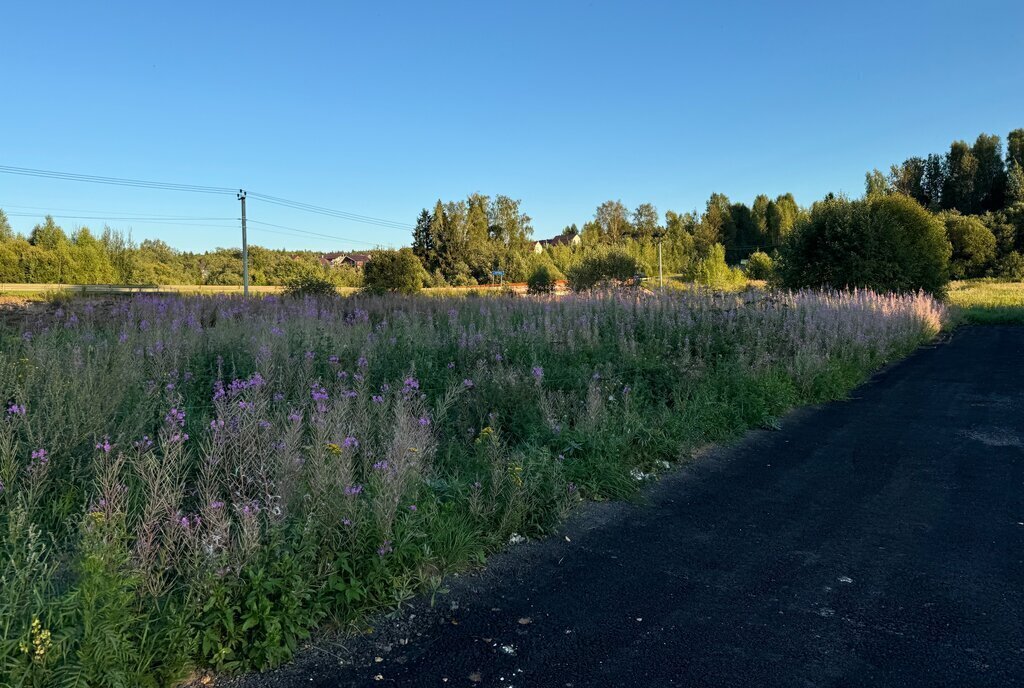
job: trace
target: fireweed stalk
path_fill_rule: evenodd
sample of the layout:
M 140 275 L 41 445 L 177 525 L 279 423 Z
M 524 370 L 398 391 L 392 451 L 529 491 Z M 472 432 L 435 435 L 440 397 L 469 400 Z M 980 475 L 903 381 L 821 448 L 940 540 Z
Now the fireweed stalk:
M 553 299 L 356 297 L 327 300 L 254 299 L 145 296 L 111 302 L 77 301 L 0 328 L 0 577 L 0 632 L 13 642 L 0 643 L 0 684 L 56 685 L 94 666 L 128 684 L 169 684 L 193 667 L 251 668 L 283 662 L 316 623 L 351 621 L 373 609 L 393 606 L 444 572 L 472 565 L 511 539 L 544 533 L 582 496 L 613 498 L 629 494 L 637 480 L 696 446 L 770 420 L 792 405 L 841 396 L 874 369 L 933 337 L 944 323 L 945 308 L 928 296 L 808 292 L 646 295 L 626 293 Z M 32 645 L 33 623 L 51 632 L 55 643 L 37 660 L 20 653 L 18 642 Z M 116 636 L 115 652 L 101 643 Z

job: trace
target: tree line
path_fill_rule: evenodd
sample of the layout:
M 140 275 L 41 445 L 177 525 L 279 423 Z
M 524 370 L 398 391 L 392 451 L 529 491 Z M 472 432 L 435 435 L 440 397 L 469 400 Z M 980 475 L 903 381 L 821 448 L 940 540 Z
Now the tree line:
M 952 278 L 966 278 L 992 276 L 1024 280 L 1024 129 L 1016 129 L 1008 133 L 1005 151 L 1000 136 L 981 133 L 971 145 L 962 140 L 954 141 L 946 152 L 908 158 L 898 165 L 892 165 L 888 176 L 877 169 L 866 174 L 866 196 L 898 194 L 909 197 L 943 221 L 952 251 L 949 268 Z
M 241 285 L 242 281 L 241 249 L 224 248 L 198 253 L 178 251 L 160 239 L 148 239 L 136 244 L 127 233 L 105 227 L 98 235 L 85 226 L 68 233 L 49 216 L 31 230 L 27 237 L 14 233 L 5 213 L 0 208 L 0 283 Z M 350 268 L 322 269 L 317 252 L 272 250 L 257 246 L 249 246 L 250 282 L 255 285 L 281 285 L 309 273 L 319 274 L 340 286 L 358 286 L 360 278 L 358 271 Z
M 778 257 L 796 229 L 811 222 L 815 207 L 838 200 L 832 193 L 809 208 L 799 206 L 792 194 L 758 195 L 750 205 L 713 192 L 701 210 L 660 213 L 651 202 L 629 209 L 619 200 L 604 201 L 585 222 L 564 227 L 558 235 L 563 240 L 545 243 L 539 252 L 531 218 L 523 211 L 521 201 L 502 195 L 491 196 L 475 193 L 462 200 L 441 201 L 419 214 L 412 232 L 411 251 L 421 265 L 420 280 L 427 286 L 468 286 L 496 281 L 524 281 L 541 267 L 556 279 L 565 277 L 589 257 L 605 256 L 611 248 L 631 257 L 640 273 L 657 274 L 659 244 L 664 272 L 689 277 L 722 270 L 754 256 L 758 266 L 764 266 L 767 255 Z M 954 278 L 998 276 L 1024 280 L 1024 128 L 1009 132 L 1005 149 L 999 136 L 981 133 L 972 145 L 955 140 L 946 152 L 908 158 L 885 174 L 876 169 L 866 174 L 866 199 L 893 196 L 908 197 L 941 222 L 951 249 L 947 272 Z M 179 252 L 159 239 L 134 243 L 128 235 L 105 227 L 98 236 L 85 227 L 68 234 L 48 216 L 25 237 L 16 235 L 0 209 L 0 282 L 71 283 L 130 283 L 236 285 L 241 283 L 241 251 L 223 248 L 203 253 Z M 360 286 L 363 272 L 350 268 L 323 268 L 312 251 L 276 251 L 254 246 L 250 248 L 250 272 L 252 284 L 283 285 L 312 274 L 342 286 Z

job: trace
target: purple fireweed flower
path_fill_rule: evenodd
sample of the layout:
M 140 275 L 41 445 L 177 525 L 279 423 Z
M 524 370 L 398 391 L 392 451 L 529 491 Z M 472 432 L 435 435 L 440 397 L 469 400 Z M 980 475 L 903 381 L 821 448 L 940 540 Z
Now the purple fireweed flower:
M 532 376 L 538 381 L 542 379 L 544 375 L 544 369 L 539 366 L 533 366 L 532 371 Z
M 104 435 L 102 442 L 96 444 L 95 448 L 104 452 L 105 453 L 109 453 L 113 447 L 109 441 L 109 437 Z
M 302 415 L 298 411 L 292 410 L 287 417 L 289 421 L 293 423 L 299 423 L 302 419 Z
M 622 395 L 625 396 L 629 394 L 631 390 L 631 386 L 627 385 L 625 386 L 624 386 L 622 391 Z
M 29 342 L 32 340 L 33 336 L 32 332 L 28 331 L 24 331 L 21 336 L 24 341 Z
M 315 357 L 315 353 L 312 351 L 306 351 L 305 354 L 305 359 L 308 361 L 313 361 Z
M 265 420 L 261 420 L 257 423 L 261 429 L 268 429 L 271 427 L 271 423 Z
M 391 388 L 389 384 L 385 383 L 381 385 L 380 390 L 382 393 L 386 393 L 390 391 Z
M 363 490 L 363 486 L 358 484 L 354 485 L 345 487 L 344 492 L 345 496 L 356 496 L 360 494 Z
M 353 379 L 357 382 L 361 382 L 364 380 L 364 376 L 360 373 L 354 373 L 353 375 Z
M 165 422 L 178 425 L 180 427 L 184 427 L 186 415 L 184 411 L 176 408 L 172 408 L 165 417 Z
M 341 445 L 346 448 L 358 448 L 359 442 L 355 437 L 349 436 L 345 437 Z
M 273 326 L 270 331 L 272 335 L 277 336 L 282 336 L 284 335 L 284 331 L 278 327 L 277 326 Z
M 416 512 L 418 509 L 416 505 L 414 504 L 408 506 L 408 510 L 412 512 Z
M 171 382 L 170 382 L 165 385 L 165 389 L 168 391 L 173 391 L 176 387 L 175 383 Z
M 409 377 L 404 380 L 404 387 L 408 390 L 418 390 L 420 386 L 419 381 L 413 377 Z
M 342 370 L 337 373 L 337 378 L 343 380 L 347 380 L 349 373 L 346 371 Z
M 456 366 L 455 362 L 452 361 L 447 364 L 447 368 L 450 369 L 454 369 Z
M 345 526 L 349 526 L 353 525 L 351 520 L 347 518 L 342 518 L 341 523 Z
M 385 541 L 377 550 L 379 556 L 383 557 L 392 552 L 393 550 L 391 545 L 391 541 Z
M 462 385 L 467 389 L 471 389 L 475 386 L 473 381 L 472 380 L 467 378 L 463 380 Z
M 332 355 L 328 357 L 328 359 L 329 363 L 333 364 L 337 364 L 339 361 L 339 357 L 336 355 Z
M 212 510 L 218 510 L 222 509 L 225 505 L 223 501 L 218 500 L 214 500 L 209 505 Z
M 376 404 L 381 404 L 385 401 L 384 400 L 383 396 L 379 395 L 373 395 L 371 398 L 372 402 Z
M 146 450 L 153 447 L 154 443 L 148 435 L 144 435 L 143 438 L 137 441 L 133 442 L 133 447 L 140 450 Z
M 121 332 L 119 335 L 118 339 L 119 343 L 124 343 L 128 340 L 129 336 L 127 332 Z
M 280 392 L 275 392 L 272 398 L 274 402 L 279 402 L 283 400 L 284 400 L 285 396 L 284 394 Z
M 44 463 L 44 464 L 48 462 L 48 453 L 45 449 L 39 448 L 31 452 L 31 459 L 40 463 Z
M 420 417 L 418 420 L 419 426 L 424 427 L 429 426 L 431 421 L 428 417 Z
M 388 470 L 389 466 L 388 461 L 380 461 L 373 464 L 373 469 L 377 471 L 384 471 Z
M 252 402 L 248 402 L 244 400 L 240 400 L 238 403 L 238 407 L 243 410 L 250 410 L 254 408 L 254 404 Z
M 225 388 L 223 383 L 220 379 L 214 382 L 214 391 L 213 400 L 216 401 L 226 396 Z
M 361 368 L 365 368 L 368 366 L 368 362 L 366 358 L 362 356 L 357 360 L 357 367 Z
M 6 408 L 7 416 L 26 416 L 26 406 L 13 403 Z
M 502 354 L 498 353 L 494 355 L 494 360 L 497 362 L 502 362 L 503 358 Z
M 327 400 L 329 396 L 325 388 L 319 383 L 313 383 L 311 390 L 311 396 L 314 401 L 322 402 Z
M 189 435 L 186 433 L 175 433 L 168 438 L 168 442 L 172 444 L 183 443 L 189 439 Z

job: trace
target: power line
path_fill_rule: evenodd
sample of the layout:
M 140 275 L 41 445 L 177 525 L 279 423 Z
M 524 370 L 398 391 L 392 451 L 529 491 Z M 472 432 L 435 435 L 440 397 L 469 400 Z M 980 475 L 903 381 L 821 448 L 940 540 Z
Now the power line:
M 215 219 L 237 221 L 238 217 L 222 218 L 194 218 L 193 216 L 143 213 L 136 214 L 131 211 L 123 211 L 88 209 L 75 209 L 33 206 L 0 203 L 0 209 L 11 208 L 44 211 L 47 215 L 55 212 L 78 213 L 84 213 L 95 216 L 99 219 L 104 219 L 130 215 L 134 218 L 160 220 Z M 29 213 L 15 213 L 6 214 L 17 216 L 29 216 Z
M 222 221 L 236 220 L 236 218 L 178 218 L 179 222 L 163 220 L 154 220 L 145 218 L 90 217 L 66 215 L 50 215 L 53 219 L 86 220 L 123 221 L 134 220 L 148 224 L 153 224 L 173 226 L 203 228 L 234 229 L 235 225 L 220 224 L 216 225 L 206 224 L 193 224 L 185 221 L 190 220 L 199 222 L 224 220 Z M 40 217 L 36 213 L 6 213 L 11 217 Z
M 101 220 L 122 221 L 143 221 L 158 222 L 166 220 L 209 221 L 237 221 L 239 218 L 227 217 L 204 217 L 182 216 L 124 216 L 102 215 L 55 215 L 47 213 L 48 216 L 59 219 Z M 5 213 L 12 217 L 39 217 L 38 213 L 17 212 Z
M 376 246 L 367 242 L 360 241 L 334 235 L 327 234 L 271 223 L 248 219 L 249 224 L 255 224 L 262 225 L 266 227 L 273 227 L 282 230 L 287 230 L 292 233 L 297 233 L 310 236 L 326 238 L 342 242 L 363 246 Z M 256 228 L 260 231 L 282 234 L 285 232 L 274 232 L 271 230 Z
M 352 213 L 281 198 L 253 192 L 249 192 L 248 197 L 256 198 L 272 204 L 318 214 L 370 224 L 393 229 L 412 229 L 412 225 L 395 221 Z
M 223 187 L 217 187 L 142 180 L 62 172 L 0 165 L 0 173 L 25 176 L 122 186 L 188 192 L 222 194 L 229 193 L 236 193 L 234 189 Z
M 0 165 L 0 173 L 25 176 L 141 188 L 187 192 L 219 194 L 234 194 L 237 190 L 232 188 L 161 182 L 124 178 L 111 177 Z M 410 230 L 413 225 L 391 220 L 363 215 L 269 195 L 249 192 L 248 196 L 276 205 L 289 208 L 392 229 Z

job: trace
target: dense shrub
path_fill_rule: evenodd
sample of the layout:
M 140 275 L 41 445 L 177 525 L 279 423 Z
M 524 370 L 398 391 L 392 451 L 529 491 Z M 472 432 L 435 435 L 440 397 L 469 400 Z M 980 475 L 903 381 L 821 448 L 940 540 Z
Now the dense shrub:
M 748 257 L 745 267 L 745 273 L 748 278 L 754 280 L 767 280 L 771 278 L 773 273 L 774 265 L 772 258 L 766 253 L 762 251 L 756 251 Z
M 300 275 L 287 281 L 284 291 L 284 295 L 297 297 L 316 296 L 320 297 L 325 296 L 333 296 L 337 295 L 337 289 L 334 283 L 322 275 L 309 272 Z
M 548 266 L 542 264 L 538 266 L 533 270 L 528 278 L 527 283 L 528 293 L 533 294 L 551 294 L 555 291 L 556 281 L 551 270 Z
M 952 248 L 950 263 L 950 276 L 955 279 L 982 277 L 996 256 L 996 238 L 991 230 L 976 216 L 964 216 L 954 212 L 942 213 L 947 236 Z
M 634 279 L 640 271 L 640 267 L 636 258 L 621 250 L 613 248 L 604 248 L 591 253 L 569 269 L 566 274 L 570 288 L 574 291 L 586 291 L 602 285 L 622 285 Z
M 369 293 L 380 294 L 391 292 L 403 294 L 411 294 L 420 290 L 424 282 L 424 270 L 420 261 L 409 247 L 394 251 L 377 251 L 364 268 L 363 289 Z
M 687 279 L 700 285 L 719 290 L 735 290 L 743 287 L 746 283 L 746 278 L 742 270 L 730 266 L 726 263 L 724 246 L 720 244 L 715 244 L 709 247 L 706 256 L 696 261 L 684 275 Z
M 834 197 L 814 204 L 809 217 L 799 225 L 783 245 L 776 271 L 781 284 L 790 288 L 827 286 L 837 288 L 868 288 L 878 291 L 943 293 L 947 284 L 951 249 L 942 221 L 907 196 L 893 194 L 872 196 L 858 201 Z
M 1000 278 L 1015 281 L 1024 281 L 1024 256 L 1014 250 L 997 263 L 997 274 Z

